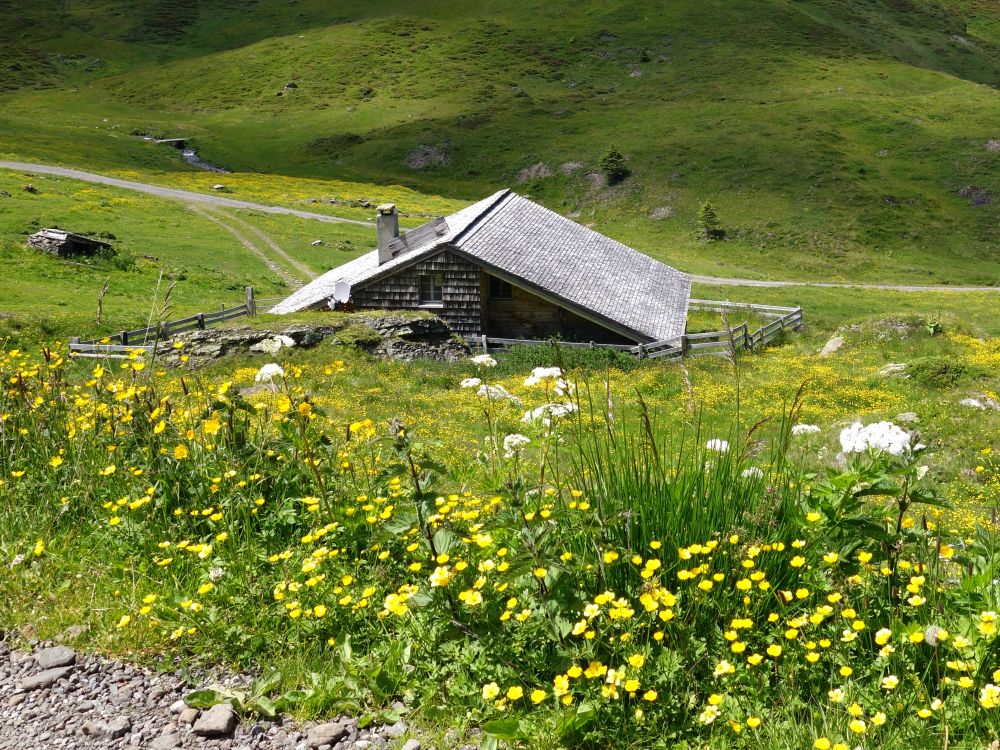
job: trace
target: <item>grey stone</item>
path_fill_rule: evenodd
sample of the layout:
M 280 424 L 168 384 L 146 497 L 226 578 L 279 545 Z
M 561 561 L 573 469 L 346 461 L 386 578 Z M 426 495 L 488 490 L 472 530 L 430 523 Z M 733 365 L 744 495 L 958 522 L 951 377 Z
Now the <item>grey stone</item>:
M 233 708 L 228 704 L 217 704 L 201 714 L 193 726 L 193 732 L 197 735 L 210 738 L 221 737 L 228 735 L 233 731 L 238 723 L 238 718 Z
M 59 667 L 48 669 L 23 679 L 20 684 L 24 690 L 32 690 L 46 688 L 51 686 L 58 681 L 68 676 L 72 671 L 72 667 Z
M 130 732 L 131 728 L 131 721 L 126 717 L 118 717 L 106 722 L 88 720 L 81 726 L 81 732 L 85 735 L 93 737 L 96 739 L 116 739 L 122 737 Z
M 905 377 L 906 365 L 905 363 L 888 363 L 879 370 L 878 375 L 884 377 L 896 377 L 898 376 Z
M 385 728 L 380 734 L 385 737 L 393 739 L 402 737 L 409 728 L 407 722 L 403 720 L 400 720 Z
M 318 748 L 323 745 L 333 745 L 349 733 L 349 728 L 345 722 L 338 721 L 317 725 L 309 729 L 307 735 L 307 742 L 311 748 Z
M 192 708 L 185 708 L 180 713 L 178 717 L 178 724 L 190 725 L 194 724 L 200 713 L 198 709 Z
M 823 348 L 819 353 L 819 357 L 826 357 L 838 351 L 842 347 L 845 342 L 843 338 L 844 337 L 836 336 L 827 341 Z
M 27 693 L 18 693 L 8 698 L 6 706 L 13 708 L 19 705 L 25 701 L 27 697 Z
M 73 649 L 61 645 L 54 647 L 43 649 L 35 654 L 35 660 L 39 667 L 44 670 L 72 665 L 76 662 L 77 655 Z
M 151 742 L 149 746 L 150 750 L 172 750 L 181 746 L 182 742 L 181 736 L 175 732 L 162 735 Z
M 174 701 L 169 708 L 170 713 L 174 714 L 178 714 L 182 712 L 187 708 L 187 704 L 185 703 L 183 699 L 179 699 Z
M 896 421 L 904 424 L 915 423 L 919 422 L 919 416 L 914 412 L 904 412 L 896 415 Z
M 421 743 L 414 738 L 410 738 L 403 745 L 401 750 L 421 750 Z

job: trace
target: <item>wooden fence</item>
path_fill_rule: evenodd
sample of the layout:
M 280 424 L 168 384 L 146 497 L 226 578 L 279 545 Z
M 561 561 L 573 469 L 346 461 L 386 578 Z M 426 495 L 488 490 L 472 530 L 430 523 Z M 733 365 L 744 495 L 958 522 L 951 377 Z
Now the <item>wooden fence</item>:
M 144 354 L 154 351 L 157 345 L 167 341 L 175 335 L 184 332 L 195 330 L 203 330 L 236 318 L 256 315 L 256 304 L 253 287 L 247 287 L 245 302 L 241 305 L 207 313 L 201 313 L 188 317 L 165 322 L 157 326 L 125 331 L 101 339 L 81 340 L 77 337 L 72 337 L 69 345 L 71 356 L 90 358 L 111 358 L 122 359 L 131 357 L 137 352 Z
M 768 323 L 751 332 L 746 321 L 728 330 L 683 334 L 659 341 L 635 345 L 613 345 L 559 341 L 558 346 L 570 348 L 610 348 L 634 355 L 641 359 L 676 358 L 717 354 L 730 354 L 742 349 L 751 350 L 763 346 L 781 336 L 787 330 L 798 330 L 803 324 L 803 309 L 798 308 L 692 299 L 689 303 L 689 309 L 716 311 L 722 313 L 752 313 L 760 317 L 772 319 Z M 514 339 L 483 336 L 467 336 L 466 341 L 481 348 L 484 353 L 491 348 L 504 348 L 516 345 L 552 345 L 552 341 Z

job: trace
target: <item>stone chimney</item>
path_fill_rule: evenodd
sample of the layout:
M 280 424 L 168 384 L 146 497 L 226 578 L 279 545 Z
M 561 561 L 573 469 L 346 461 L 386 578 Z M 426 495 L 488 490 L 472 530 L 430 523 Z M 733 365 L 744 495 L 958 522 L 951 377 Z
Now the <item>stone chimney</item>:
M 399 236 L 399 228 L 398 213 L 394 204 L 382 204 L 377 207 L 376 228 L 378 251 L 378 264 L 381 265 L 392 259 L 392 254 L 389 248 L 391 242 Z

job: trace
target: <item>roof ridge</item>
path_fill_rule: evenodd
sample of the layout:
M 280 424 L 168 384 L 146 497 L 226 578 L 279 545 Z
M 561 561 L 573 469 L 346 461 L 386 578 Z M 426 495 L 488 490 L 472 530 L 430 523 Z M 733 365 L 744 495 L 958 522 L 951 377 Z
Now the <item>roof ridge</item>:
M 479 227 L 485 217 L 490 214 L 503 202 L 512 195 L 517 195 L 509 188 L 504 188 L 493 202 L 474 219 L 470 222 L 450 240 L 449 244 L 457 244 L 460 240 L 464 239 L 471 234 L 473 229 Z

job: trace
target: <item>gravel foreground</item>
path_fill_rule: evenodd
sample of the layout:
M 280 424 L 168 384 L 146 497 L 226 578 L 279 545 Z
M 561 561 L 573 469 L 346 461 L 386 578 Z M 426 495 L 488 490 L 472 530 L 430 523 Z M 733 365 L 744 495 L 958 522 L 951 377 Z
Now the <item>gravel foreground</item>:
M 177 748 L 202 748 L 206 750 L 384 750 L 422 750 L 419 740 L 407 737 L 410 730 L 405 721 L 362 729 L 350 718 L 298 726 L 287 719 L 259 722 L 241 719 L 226 703 L 202 711 L 186 706 L 182 697 L 192 689 L 178 674 L 159 674 L 97 656 L 80 654 L 62 645 L 38 644 L 32 653 L 16 649 L 0 635 L 0 750 L 45 750 L 61 748 L 84 750 L 112 748 L 123 750 L 173 750 Z M 212 681 L 233 686 L 247 681 L 232 677 Z

